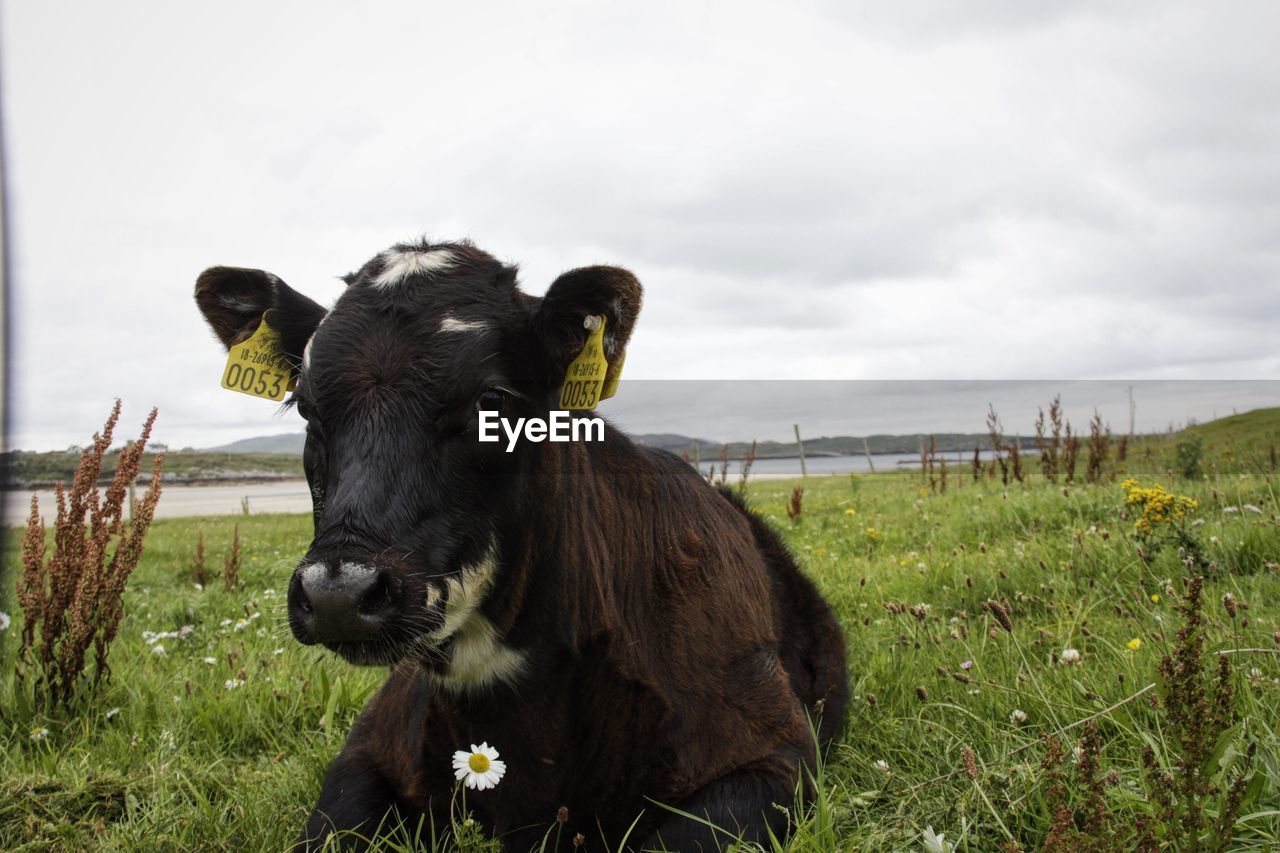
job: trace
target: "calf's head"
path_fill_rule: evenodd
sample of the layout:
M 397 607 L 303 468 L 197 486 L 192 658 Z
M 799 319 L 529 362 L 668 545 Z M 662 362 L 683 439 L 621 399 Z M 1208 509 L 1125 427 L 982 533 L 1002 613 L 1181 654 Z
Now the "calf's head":
M 585 267 L 562 274 L 540 298 L 519 291 L 515 270 L 467 243 L 417 243 L 388 248 L 345 279 L 349 287 L 328 311 L 286 285 L 280 278 L 260 270 L 214 267 L 199 276 L 194 296 L 205 318 L 226 348 L 246 340 L 264 319 L 276 331 L 298 382 L 289 404 L 306 420 L 305 469 L 313 500 L 314 539 L 288 585 L 289 622 L 297 640 L 320 643 L 356 663 L 387 663 L 444 647 L 494 583 L 502 582 L 495 530 L 511 517 L 513 483 L 543 445 L 522 442 L 509 454 L 505 443 L 478 442 L 479 411 L 496 410 L 505 418 L 545 417 L 554 406 L 566 368 L 584 345 L 595 317 L 605 317 L 605 353 L 611 364 L 622 355 L 640 307 L 641 287 L 628 271 L 613 267 Z

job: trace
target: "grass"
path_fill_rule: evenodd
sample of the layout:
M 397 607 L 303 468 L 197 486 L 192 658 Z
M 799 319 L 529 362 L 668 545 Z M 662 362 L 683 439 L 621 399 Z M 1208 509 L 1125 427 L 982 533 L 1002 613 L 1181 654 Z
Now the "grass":
M 793 851 L 920 849 L 923 829 L 930 826 L 958 850 L 991 850 L 1011 841 L 1036 850 L 1056 820 L 1043 761 L 1043 735 L 1057 732 L 1068 757 L 1093 721 L 1098 731 L 1107 820 L 1123 829 L 1152 814 L 1139 756 L 1148 745 L 1169 766 L 1178 758 L 1158 698 L 1157 668 L 1182 623 L 1176 604 L 1186 572 L 1175 543 L 1138 542 L 1119 479 L 1094 486 L 973 482 L 968 469 L 955 469 L 946 494 L 931 493 L 909 472 L 811 479 L 804 483 L 803 513 L 792 523 L 785 512 L 796 481 L 761 481 L 750 486 L 752 502 L 779 528 L 846 625 L 854 698 L 848 724 L 821 769 L 820 794 L 785 849 Z M 11 677 L 18 622 L 0 635 L 0 836 L 11 849 L 283 849 L 292 841 L 318 793 L 324 769 L 385 671 L 356 668 L 289 639 L 281 610 L 286 578 L 310 539 L 310 518 L 301 514 L 155 521 L 144 557 L 126 592 L 126 616 L 110 658 L 114 676 L 98 698 L 76 715 L 45 717 L 25 704 Z M 1233 831 L 1239 848 L 1274 849 L 1280 839 L 1280 751 L 1275 709 L 1280 703 L 1280 531 L 1276 473 L 1242 457 L 1227 437 L 1215 436 L 1206 479 L 1189 484 L 1138 470 L 1135 475 L 1200 501 L 1187 533 L 1218 567 L 1205 582 L 1207 656 L 1233 651 L 1236 723 L 1213 760 L 1255 774 Z M 237 523 L 242 545 L 241 588 L 227 591 L 218 580 L 196 590 L 190 571 L 197 531 L 203 532 L 210 567 L 221 566 Z M 982 607 L 989 598 L 1010 603 L 1014 631 L 1006 633 Z M 441 833 L 470 849 L 485 845 L 461 820 Z M 1159 471 L 1165 460 L 1132 453 L 1129 465 Z M 176 631 L 188 624 L 190 635 L 147 642 L 142 632 Z M 1220 602 L 1228 592 L 1249 606 L 1232 618 Z M 1055 662 L 1065 648 L 1080 650 L 1078 665 Z M 1071 804 L 1085 803 L 1084 786 L 1068 785 Z M 18 563 L 12 546 L 3 556 L 10 570 Z M 12 590 L 5 589 L 3 609 L 12 612 Z
M 166 451 L 164 471 L 171 481 L 190 482 L 303 476 L 302 456 L 294 454 L 254 453 L 236 453 L 185 449 Z M 38 488 L 57 482 L 71 482 L 81 457 L 79 450 L 45 452 L 15 451 L 0 453 L 0 472 L 9 487 Z M 107 479 L 114 473 L 119 457 L 119 450 L 108 452 L 104 460 L 103 475 Z M 147 452 L 142 459 L 142 471 L 150 472 L 155 455 Z

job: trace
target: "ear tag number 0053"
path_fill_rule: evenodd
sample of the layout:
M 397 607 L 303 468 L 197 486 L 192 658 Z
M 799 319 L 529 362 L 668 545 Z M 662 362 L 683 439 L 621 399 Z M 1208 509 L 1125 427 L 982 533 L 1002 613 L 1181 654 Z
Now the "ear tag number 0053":
M 268 324 L 265 311 L 256 331 L 245 341 L 230 348 L 221 381 L 221 388 L 279 402 L 283 399 L 286 392 L 297 386 L 292 370 L 281 350 L 278 332 Z
M 604 354 L 603 347 L 606 320 L 604 316 L 593 317 L 595 325 L 581 351 L 567 368 L 561 390 L 559 408 L 565 410 L 583 410 L 592 409 L 603 399 L 610 397 L 616 392 L 618 375 L 621 367 L 621 358 L 613 371 Z

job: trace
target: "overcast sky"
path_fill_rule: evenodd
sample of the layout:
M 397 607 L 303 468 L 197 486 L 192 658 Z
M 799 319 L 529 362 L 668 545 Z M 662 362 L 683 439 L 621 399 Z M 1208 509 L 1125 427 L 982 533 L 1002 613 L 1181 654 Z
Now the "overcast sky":
M 1280 375 L 1280 3 L 743 3 L 722 3 L 4 3 L 0 23 L 15 299 L 16 447 L 51 448 L 84 441 L 121 395 L 130 432 L 152 404 L 159 406 L 158 440 L 196 446 L 301 427 L 294 414 L 217 387 L 224 358 L 190 299 L 195 276 L 213 263 L 264 267 L 326 304 L 343 289 L 337 278 L 391 243 L 418 235 L 465 238 L 522 267 L 524 288 L 538 294 L 565 268 L 599 261 L 632 267 L 646 287 L 646 302 L 626 364 L 627 379 L 1126 379 L 1269 379 Z M 905 429 L 939 429 L 960 415 L 977 431 L 984 414 L 903 405 L 892 413 Z M 1181 415 L 1256 405 L 1257 384 L 1247 405 L 1209 390 Z M 683 421 L 645 397 L 645 429 Z M 848 402 L 847 433 L 874 429 L 856 405 Z M 1078 406 L 1114 405 L 1115 384 L 1099 399 L 1077 399 Z M 1179 416 L 1140 408 L 1156 429 Z

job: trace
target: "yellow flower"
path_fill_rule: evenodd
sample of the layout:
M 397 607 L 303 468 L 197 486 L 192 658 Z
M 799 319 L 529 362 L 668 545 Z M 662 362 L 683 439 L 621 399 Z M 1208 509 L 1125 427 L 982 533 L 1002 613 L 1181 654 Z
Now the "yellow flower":
M 1160 603 L 1160 597 L 1158 594 L 1152 593 L 1150 597 L 1153 603 Z
M 851 507 L 845 510 L 845 515 L 851 516 L 856 515 L 856 510 Z
M 1140 638 L 1136 637 L 1127 642 L 1127 646 L 1129 650 L 1133 651 L 1137 651 L 1141 648 L 1142 642 Z

